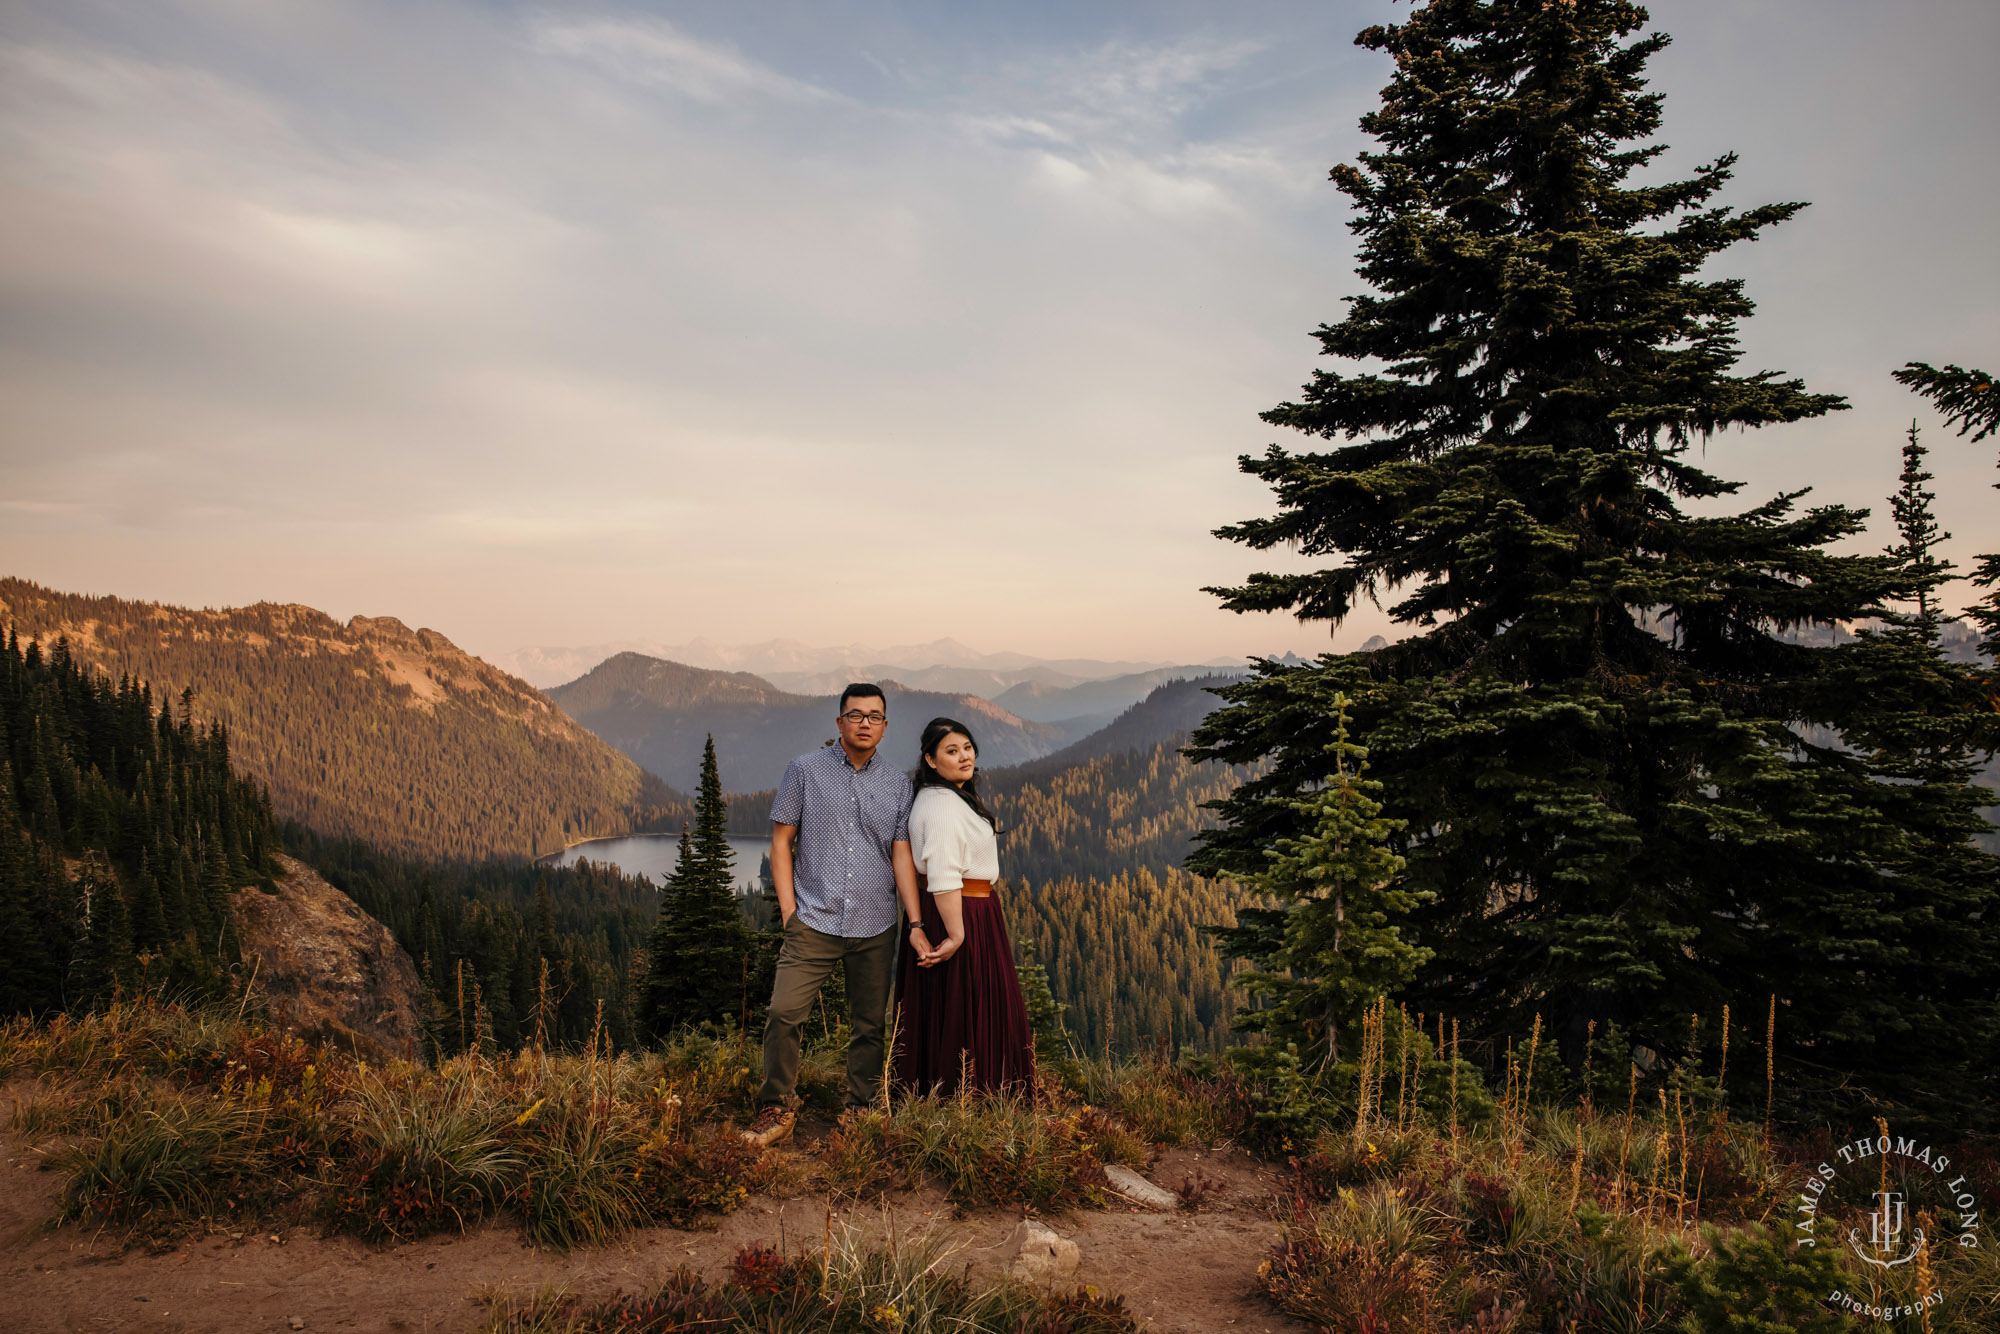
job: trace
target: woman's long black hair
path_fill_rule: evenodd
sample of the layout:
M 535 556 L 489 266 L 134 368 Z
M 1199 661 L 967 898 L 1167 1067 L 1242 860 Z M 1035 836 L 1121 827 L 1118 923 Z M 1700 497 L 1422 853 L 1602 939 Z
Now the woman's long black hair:
M 925 726 L 920 739 L 920 755 L 914 779 L 914 792 L 919 794 L 927 787 L 937 786 L 955 792 L 998 833 L 1002 832 L 995 815 L 985 804 L 976 789 L 977 773 L 960 786 L 944 778 L 925 758 L 933 757 L 941 744 L 952 733 L 962 734 L 971 742 L 976 756 L 979 747 L 970 729 L 957 720 L 946 717 L 936 717 Z

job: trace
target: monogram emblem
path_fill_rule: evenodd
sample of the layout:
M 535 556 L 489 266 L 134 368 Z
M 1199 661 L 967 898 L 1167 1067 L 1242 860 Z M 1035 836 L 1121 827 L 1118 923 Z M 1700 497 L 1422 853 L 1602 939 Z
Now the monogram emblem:
M 1848 1238 L 1850 1247 L 1858 1257 L 1869 1264 L 1884 1268 L 1897 1266 L 1913 1260 L 1927 1239 L 1921 1227 L 1914 1229 L 1914 1239 L 1907 1253 L 1898 1258 L 1890 1258 L 1902 1247 L 1906 1218 L 1906 1199 L 1900 1192 L 1885 1190 L 1873 1194 L 1878 1207 L 1868 1215 L 1870 1226 L 1869 1246 L 1873 1253 L 1863 1249 L 1858 1228 L 1851 1229 Z

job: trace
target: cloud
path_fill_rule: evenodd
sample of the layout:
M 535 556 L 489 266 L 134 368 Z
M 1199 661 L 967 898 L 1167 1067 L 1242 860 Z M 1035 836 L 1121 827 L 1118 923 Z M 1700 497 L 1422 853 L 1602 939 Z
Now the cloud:
M 1133 4 L 1036 16 L 943 6 L 921 21 L 897 5 L 675 8 L 675 23 L 614 0 L 528 10 L 463 0 L 315 0 L 286 9 L 206 0 L 25 0 L 0 11 L 0 566 L 66 585 L 216 602 L 268 596 L 405 616 L 490 648 L 633 637 L 751 639 L 930 640 L 946 607 L 966 638 L 1033 651 L 1186 659 L 1320 642 L 1286 623 L 1221 616 L 1198 590 L 1267 565 L 1206 535 L 1269 506 L 1268 493 L 1231 466 L 1273 437 L 1255 413 L 1294 393 L 1316 362 L 1309 331 L 1355 289 L 1345 207 L 1324 172 L 1359 146 L 1353 120 L 1381 81 L 1380 57 L 1354 51 L 1348 14 L 1276 0 L 1228 16 Z M 1921 153 L 1896 153 L 1898 189 L 1882 189 L 1876 157 L 1772 151 L 1744 160 L 1786 168 L 1781 197 L 1824 198 L 1831 173 L 1862 203 L 1829 202 L 1727 270 L 1757 275 L 1766 312 L 1747 331 L 1818 388 L 1851 393 L 1812 340 L 1845 336 L 1871 376 L 1913 355 L 1977 362 L 1993 289 L 1990 259 L 1952 218 L 1984 216 L 1985 177 L 1959 175 L 1963 206 L 1941 207 Z M 1811 139 L 1784 111 L 1818 66 L 1724 77 L 1689 43 L 1668 111 L 1676 143 L 1728 148 L 1743 131 Z M 1860 481 L 1836 497 L 1878 504 L 1893 482 L 1899 390 L 1832 425 L 1758 434 L 1765 481 L 1850 467 Z M 1936 46 L 1927 29 L 1876 18 L 1808 27 L 1816 42 L 1873 61 L 1872 33 Z M 1990 93 L 1971 78 L 1896 81 L 1897 97 L 1958 98 L 1938 132 L 1978 125 Z M 822 589 L 841 565 L 876 571 L 896 588 L 864 625 Z M 1865 283 L 1908 289 L 1909 319 L 1886 335 L 1846 308 Z M 1845 217 L 1884 217 L 1885 200 L 1908 212 L 1909 244 L 1848 244 Z M 1992 455 L 1939 440 L 1938 463 L 1965 460 L 1948 496 L 1986 497 Z M 964 536 L 915 557 L 917 532 L 947 502 Z M 1906 283 L 1882 257 L 1962 268 L 1952 285 Z M 1872 121 L 1871 84 L 1848 80 L 1834 109 Z M 1991 522 L 1947 514 L 1964 547 Z M 1741 88 L 1767 100 L 1771 116 L 1744 115 Z M 1733 442 L 1723 470 L 1758 478 Z M 1364 0 L 1353 24 L 1402 9 Z
M 748 60 L 732 47 L 699 41 L 658 18 L 603 18 L 572 20 L 544 14 L 531 24 L 532 44 L 537 51 L 590 63 L 634 84 L 671 89 L 697 101 L 734 104 L 749 97 L 803 105 L 844 101 L 834 93 Z

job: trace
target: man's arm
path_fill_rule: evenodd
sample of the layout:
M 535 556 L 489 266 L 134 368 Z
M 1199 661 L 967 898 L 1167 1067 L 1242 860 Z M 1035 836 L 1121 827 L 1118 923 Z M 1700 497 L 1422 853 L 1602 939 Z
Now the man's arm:
M 778 899 L 782 923 L 789 923 L 796 910 L 793 870 L 793 853 L 798 833 L 798 825 L 773 822 L 770 853 L 773 885 Z M 911 882 L 914 889 L 914 871 Z
M 903 909 L 906 935 L 914 929 L 915 937 L 913 944 L 920 958 L 927 958 L 932 948 L 921 925 L 920 896 L 911 846 L 907 839 L 898 839 L 892 845 L 891 860 L 897 895 Z

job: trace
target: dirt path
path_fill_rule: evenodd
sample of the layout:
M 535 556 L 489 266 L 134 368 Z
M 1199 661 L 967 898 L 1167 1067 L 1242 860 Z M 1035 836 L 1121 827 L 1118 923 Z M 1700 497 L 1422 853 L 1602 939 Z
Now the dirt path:
M 240 1332 L 307 1330 L 462 1331 L 476 1328 L 496 1290 L 526 1294 L 550 1284 L 590 1297 L 650 1289 L 682 1262 L 720 1280 L 736 1247 L 754 1242 L 818 1245 L 826 1223 L 824 1197 L 753 1198 L 712 1232 L 648 1228 L 607 1246 L 568 1253 L 533 1249 L 510 1223 L 394 1246 L 374 1246 L 297 1227 L 280 1232 L 224 1231 L 187 1239 L 171 1252 L 151 1255 L 114 1232 L 40 1228 L 52 1210 L 59 1183 L 11 1133 L 0 1157 L 0 1328 L 11 1334 L 78 1331 Z M 1078 1242 L 1083 1260 L 1075 1281 L 1127 1296 L 1129 1307 L 1160 1334 L 1235 1331 L 1304 1334 L 1253 1292 L 1254 1272 L 1276 1239 L 1268 1205 L 1275 1182 L 1269 1170 L 1241 1153 L 1197 1154 L 1174 1150 L 1150 1174 L 1173 1187 L 1194 1167 L 1223 1184 L 1199 1214 L 1160 1214 L 1135 1210 L 1082 1212 L 1052 1221 L 1056 1230 Z M 836 1224 L 884 1237 L 892 1211 L 898 1235 L 942 1227 L 974 1275 L 997 1273 L 1001 1249 L 1021 1217 L 1017 1211 L 958 1212 L 936 1191 L 899 1192 L 882 1203 L 836 1210 Z

